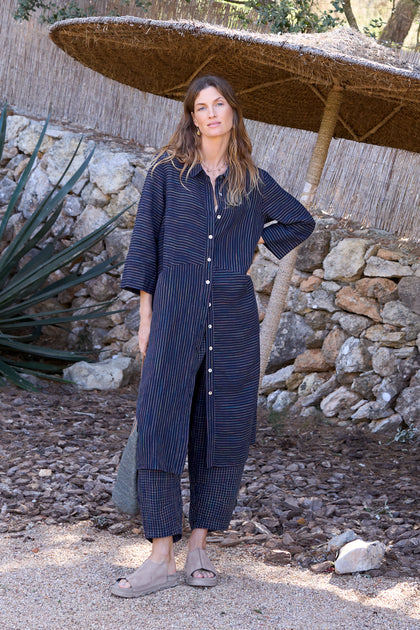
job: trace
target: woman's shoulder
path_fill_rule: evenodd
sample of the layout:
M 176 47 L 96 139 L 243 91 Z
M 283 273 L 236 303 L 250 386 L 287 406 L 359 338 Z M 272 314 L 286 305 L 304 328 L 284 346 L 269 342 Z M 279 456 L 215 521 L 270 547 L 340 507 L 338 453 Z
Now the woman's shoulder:
M 148 172 L 152 177 L 155 173 L 161 177 L 167 178 L 175 173 L 179 173 L 182 168 L 182 164 L 178 158 L 170 155 L 167 151 L 163 152 L 159 151 L 153 155 L 152 159 L 148 168 Z
M 260 193 L 263 194 L 266 192 L 276 188 L 281 189 L 281 187 L 273 176 L 269 174 L 266 170 L 262 168 L 257 166 L 259 178 L 261 183 L 260 189 Z
M 275 179 L 264 169 L 260 167 L 257 167 L 260 179 L 261 179 L 264 184 L 268 184 L 273 182 L 277 183 Z

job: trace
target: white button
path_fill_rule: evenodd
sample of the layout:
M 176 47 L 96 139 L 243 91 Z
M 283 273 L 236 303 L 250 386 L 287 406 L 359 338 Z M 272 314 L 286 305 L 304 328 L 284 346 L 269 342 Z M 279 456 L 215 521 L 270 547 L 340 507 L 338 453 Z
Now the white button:
M 213 238 L 213 235 L 210 234 L 208 238 L 211 239 Z
M 210 284 L 210 280 L 206 280 L 206 284 Z
M 211 394 L 214 392 L 210 391 L 208 393 L 209 395 L 213 395 Z
M 222 192 L 220 190 L 219 195 L 220 196 L 222 196 Z
M 210 303 L 212 302 L 209 302 L 209 306 L 210 308 L 212 304 Z
M 206 261 L 209 261 L 210 263 L 211 259 L 210 257 L 206 259 L 208 260 Z
M 211 373 L 212 371 L 211 367 L 210 369 L 209 367 L 208 372 Z
M 221 215 L 217 215 L 217 219 L 220 219 L 221 217 Z
M 212 351 L 213 349 L 212 345 L 211 347 L 210 345 L 209 350 Z
M 210 324 L 209 323 L 208 328 L 212 328 L 212 325 Z

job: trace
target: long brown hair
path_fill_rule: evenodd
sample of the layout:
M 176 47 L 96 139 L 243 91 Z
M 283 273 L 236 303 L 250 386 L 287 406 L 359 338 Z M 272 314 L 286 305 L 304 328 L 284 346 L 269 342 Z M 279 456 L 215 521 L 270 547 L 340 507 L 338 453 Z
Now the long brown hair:
M 201 161 L 201 137 L 197 134 L 192 115 L 197 97 L 202 90 L 210 86 L 216 88 L 229 104 L 233 111 L 233 122 L 228 147 L 227 161 L 229 168 L 225 183 L 227 187 L 227 202 L 232 205 L 238 205 L 258 184 L 260 180 L 258 170 L 251 157 L 252 145 L 244 125 L 242 111 L 234 90 L 228 81 L 221 77 L 210 75 L 194 78 L 189 86 L 185 95 L 183 115 L 167 145 L 160 150 L 153 161 L 152 172 L 158 163 L 172 161 L 176 158 L 183 164 L 180 174 L 180 179 L 186 170 L 186 179 L 192 168 Z

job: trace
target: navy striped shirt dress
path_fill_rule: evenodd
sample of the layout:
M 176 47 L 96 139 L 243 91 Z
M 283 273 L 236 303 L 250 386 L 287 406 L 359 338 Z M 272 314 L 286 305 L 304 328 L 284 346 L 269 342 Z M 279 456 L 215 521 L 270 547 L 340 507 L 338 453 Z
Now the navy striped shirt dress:
M 200 164 L 195 165 L 187 178 L 184 172 L 180 180 L 181 163 L 176 160 L 159 164 L 146 177 L 122 278 L 122 287 L 135 293 L 145 291 L 153 295 L 153 312 L 148 348 L 144 360 L 137 407 L 138 435 L 137 469 L 182 474 L 187 453 L 190 422 L 194 414 L 193 396 L 197 372 L 201 364 L 203 343 L 205 347 L 205 386 L 200 407 L 205 406 L 207 430 L 204 466 L 210 467 L 242 466 L 247 458 L 249 447 L 255 440 L 257 402 L 260 364 L 259 347 L 259 320 L 253 284 L 247 271 L 251 265 L 258 240 L 262 236 L 268 249 L 280 259 L 303 241 L 313 232 L 315 223 L 308 211 L 264 170 L 260 169 L 261 183 L 239 206 L 228 206 L 226 199 L 225 173 L 216 179 L 215 191 L 218 202 L 216 207 L 211 181 Z

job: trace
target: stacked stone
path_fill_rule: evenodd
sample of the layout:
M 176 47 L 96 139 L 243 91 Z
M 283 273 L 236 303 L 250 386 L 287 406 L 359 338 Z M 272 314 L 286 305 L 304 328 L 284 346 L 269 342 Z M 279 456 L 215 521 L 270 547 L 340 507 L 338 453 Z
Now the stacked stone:
M 342 424 L 365 422 L 374 432 L 402 426 L 411 430 L 420 427 L 420 263 L 414 247 L 403 248 L 387 234 L 366 230 L 355 233 L 338 227 L 334 219 L 319 219 L 316 232 L 300 248 L 296 267 L 288 297 L 287 309 L 282 316 L 267 371 L 262 383 L 261 403 L 277 413 L 323 417 Z M 262 320 L 277 269 L 275 260 L 264 246 L 260 246 L 260 252 L 251 269 Z M 387 247 L 380 243 L 388 240 Z
M 155 149 L 135 147 L 131 144 L 94 137 L 82 139 L 78 152 L 61 185 L 74 174 L 95 144 L 96 149 L 87 169 L 66 198 L 62 212 L 52 229 L 51 239 L 59 235 L 63 246 L 87 235 L 124 209 L 129 208 L 119 220 L 117 228 L 102 242 L 97 244 L 85 258 L 82 267 L 83 272 L 108 257 L 117 257 L 121 262 L 125 259 L 136 214 L 137 206 L 147 169 Z M 120 267 L 83 285 L 69 290 L 43 304 L 44 309 L 99 307 L 100 303 L 117 298 L 112 307 L 113 311 L 126 310 L 101 319 L 78 322 L 71 327 L 71 332 L 67 339 L 59 339 L 69 349 L 98 351 L 101 360 L 111 359 L 117 352 L 132 357 L 137 355 L 138 299 L 129 292 L 119 292 Z M 7 231 L 0 245 L 0 254 L 16 235 L 41 201 L 55 186 L 72 158 L 82 135 L 51 124 L 47 130 L 29 179 L 17 206 L 17 211 L 10 219 Z M 10 115 L 7 121 L 6 142 L 0 166 L 0 218 L 4 212 L 30 156 L 34 150 L 43 125 L 24 116 Z M 50 280 L 56 280 L 73 269 L 62 269 Z M 49 331 L 49 340 L 54 335 L 54 331 Z

